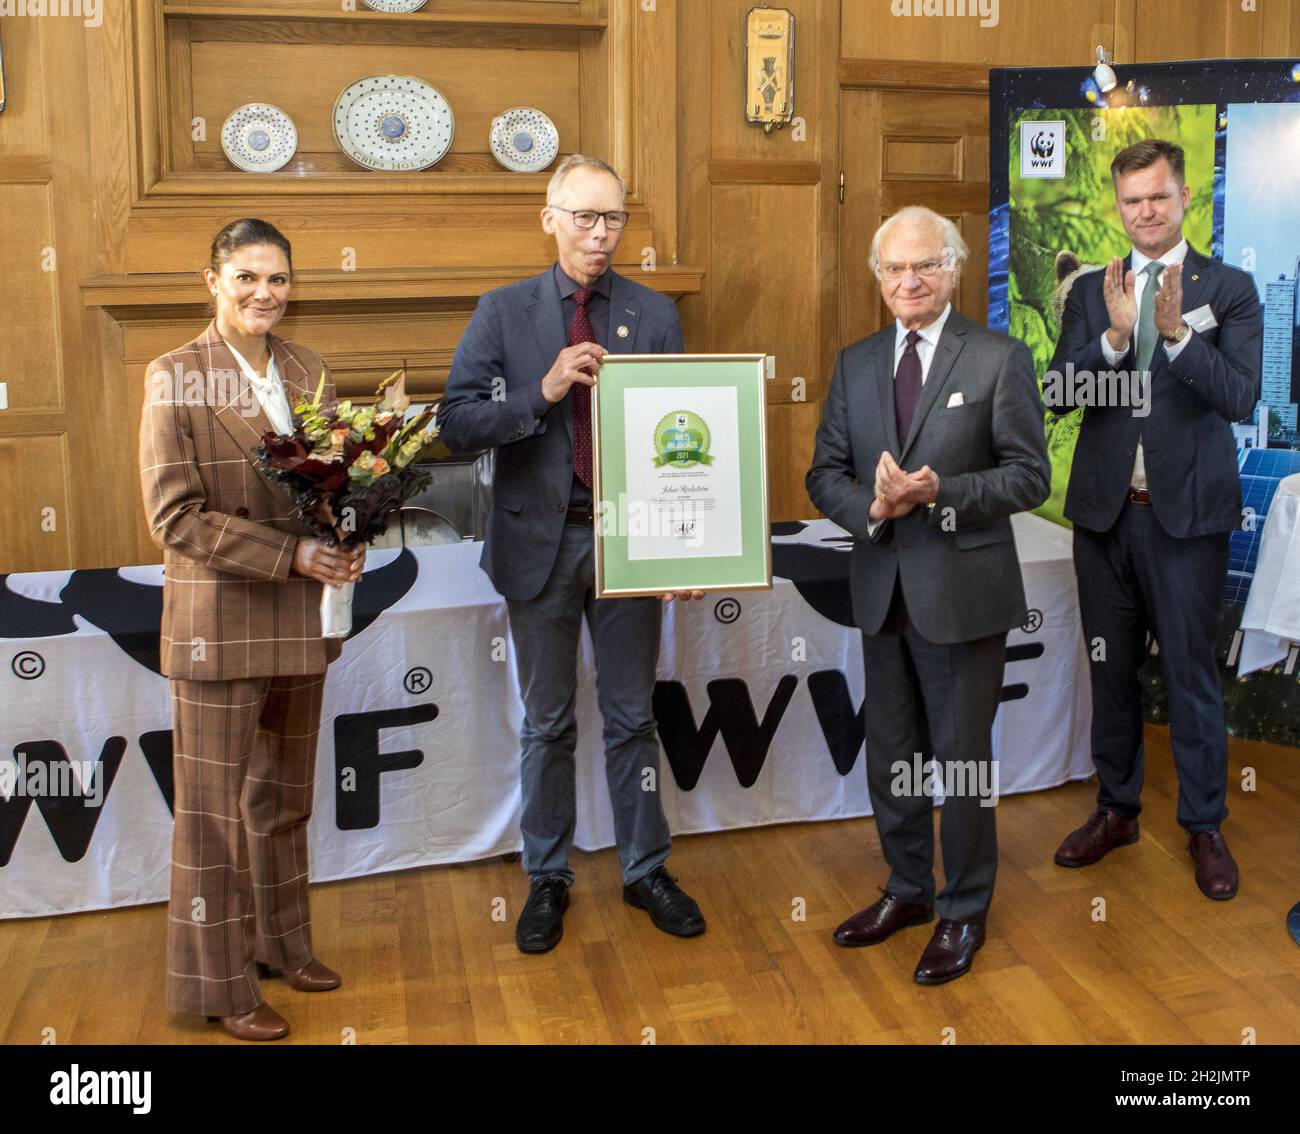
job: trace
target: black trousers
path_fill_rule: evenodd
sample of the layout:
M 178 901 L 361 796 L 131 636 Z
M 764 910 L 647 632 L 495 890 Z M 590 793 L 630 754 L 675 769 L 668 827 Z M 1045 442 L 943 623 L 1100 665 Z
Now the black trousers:
M 961 921 L 983 921 L 990 905 L 997 868 L 996 797 L 991 731 L 1001 692 L 1006 653 L 1006 633 L 954 645 L 928 642 L 913 628 L 897 586 L 892 607 L 881 633 L 863 636 L 866 689 L 866 758 L 868 785 L 883 853 L 892 871 L 886 890 L 909 902 L 937 905 L 940 917 Z M 912 769 L 934 758 L 946 793 L 939 822 L 945 886 L 935 899 L 933 795 L 918 789 Z
M 1144 660 L 1148 630 L 1154 635 L 1167 688 L 1172 748 L 1179 781 L 1178 822 L 1191 832 L 1217 828 L 1226 816 L 1227 748 L 1220 673 L 1216 653 L 1220 610 L 1227 568 L 1229 537 L 1227 532 L 1181 539 L 1166 534 L 1150 506 L 1127 503 L 1113 527 L 1102 534 L 1075 527 L 1073 548 L 1082 622 L 1092 681 L 1092 755 L 1100 778 L 1098 805 L 1130 818 L 1138 816 L 1144 774 L 1143 717 L 1138 671 Z

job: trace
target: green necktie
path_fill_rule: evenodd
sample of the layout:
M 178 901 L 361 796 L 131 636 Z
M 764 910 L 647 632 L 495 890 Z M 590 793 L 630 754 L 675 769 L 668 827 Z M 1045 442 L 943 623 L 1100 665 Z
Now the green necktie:
M 1157 339 L 1154 311 L 1157 286 L 1157 276 L 1166 266 L 1158 261 L 1151 261 L 1144 270 L 1148 278 L 1140 300 L 1136 350 L 1137 367 L 1140 372 L 1149 370 Z

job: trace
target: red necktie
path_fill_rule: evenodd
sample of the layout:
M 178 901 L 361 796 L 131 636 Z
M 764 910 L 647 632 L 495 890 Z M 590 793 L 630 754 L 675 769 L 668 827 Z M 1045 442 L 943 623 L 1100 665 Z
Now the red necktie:
M 593 487 L 590 400 L 590 387 L 576 383 L 571 387 L 573 398 L 574 451 L 574 469 L 577 476 L 589 488 Z M 581 288 L 573 294 L 575 312 L 569 332 L 568 345 L 572 346 L 585 342 L 597 342 L 586 306 L 594 293 L 592 288 Z
M 899 362 L 895 378 L 895 394 L 896 416 L 900 447 L 905 446 L 922 387 L 922 368 L 916 345 L 920 338 L 917 331 L 909 331 L 906 337 L 907 345 Z

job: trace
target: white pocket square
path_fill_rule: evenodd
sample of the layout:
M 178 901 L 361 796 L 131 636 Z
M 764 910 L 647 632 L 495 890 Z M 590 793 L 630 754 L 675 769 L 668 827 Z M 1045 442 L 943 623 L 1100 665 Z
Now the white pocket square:
M 1183 315 L 1183 320 L 1190 328 L 1199 332 L 1205 332 L 1219 325 L 1209 305 L 1207 304 Z
M 964 398 L 962 393 L 959 391 L 951 394 L 947 402 L 947 408 L 958 407 L 964 405 Z

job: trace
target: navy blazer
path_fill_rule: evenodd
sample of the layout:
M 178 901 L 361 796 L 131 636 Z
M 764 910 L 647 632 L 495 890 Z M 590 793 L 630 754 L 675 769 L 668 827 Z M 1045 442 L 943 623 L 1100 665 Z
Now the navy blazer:
M 1050 477 L 1042 407 L 1031 357 L 1024 343 L 970 321 L 953 308 L 943 326 L 907 437 L 898 437 L 894 406 L 896 322 L 841 351 L 824 407 L 806 487 L 813 504 L 854 537 L 850 563 L 850 585 L 855 623 L 867 635 L 878 633 L 889 611 L 896 580 L 900 581 L 909 617 L 921 635 L 935 644 L 965 642 L 1005 632 L 1026 620 L 1025 594 L 1010 515 L 1039 506 L 1048 496 Z M 940 476 L 935 508 L 920 507 L 876 529 L 876 539 L 867 537 L 876 463 L 887 449 L 909 473 L 927 464 Z
M 1148 416 L 1137 416 L 1129 406 L 1091 406 L 1084 410 L 1071 470 L 1065 506 L 1065 517 L 1088 530 L 1105 532 L 1115 523 L 1126 498 L 1140 436 L 1152 509 L 1165 531 L 1178 539 L 1228 531 L 1241 526 L 1241 497 L 1236 444 L 1231 424 L 1249 417 L 1261 396 L 1262 310 L 1255 284 L 1247 273 L 1205 257 L 1189 246 L 1182 275 L 1183 311 L 1186 315 L 1208 304 L 1218 325 L 1205 331 L 1194 331 L 1174 360 L 1169 359 L 1162 340 L 1152 356 Z M 1076 277 L 1065 305 L 1061 334 L 1050 370 L 1062 375 L 1067 365 L 1096 374 L 1137 369 L 1133 345 L 1113 368 L 1103 354 L 1100 339 L 1111 324 L 1103 294 L 1104 270 Z
M 538 596 L 550 575 L 561 541 L 573 478 L 573 392 L 550 407 L 540 397 L 538 385 L 568 341 L 552 267 L 540 275 L 483 294 L 458 345 L 437 419 L 442 441 L 455 452 L 497 448 L 495 478 L 481 565 L 500 594 L 509 599 L 527 600 Z M 673 300 L 611 271 L 609 318 L 611 343 L 601 344 L 618 354 L 682 353 L 683 345 L 679 319 Z M 616 334 L 624 326 L 627 336 Z

